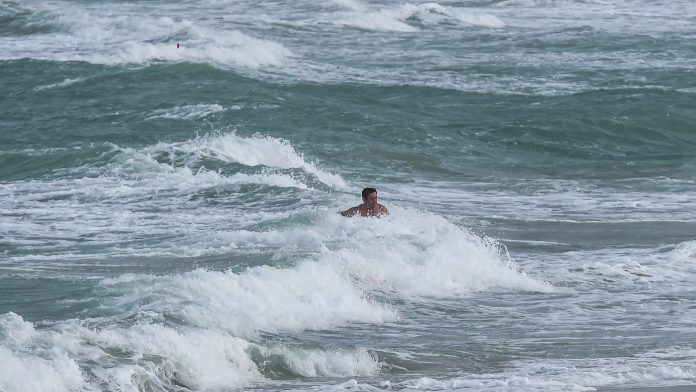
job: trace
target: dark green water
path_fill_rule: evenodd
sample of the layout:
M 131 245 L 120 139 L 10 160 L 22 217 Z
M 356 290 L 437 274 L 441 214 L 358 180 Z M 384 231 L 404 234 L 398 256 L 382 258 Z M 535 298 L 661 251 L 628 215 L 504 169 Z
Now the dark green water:
M 616 1 L 361 2 L 342 0 L 324 4 L 209 0 L 197 2 L 0 1 L 0 278 L 0 391 L 82 391 L 375 390 L 580 391 L 592 386 L 693 384 L 696 377 L 693 318 L 696 234 L 696 78 L 694 72 L 696 9 L 688 0 L 659 4 L 636 0 Z M 342 218 L 337 212 L 360 203 L 360 189 L 373 185 L 391 214 L 381 219 Z

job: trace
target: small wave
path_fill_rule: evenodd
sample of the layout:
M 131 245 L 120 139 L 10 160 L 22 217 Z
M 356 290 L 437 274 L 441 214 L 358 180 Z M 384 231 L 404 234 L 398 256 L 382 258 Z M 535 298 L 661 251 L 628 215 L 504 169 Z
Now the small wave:
M 238 180 L 244 183 L 251 183 L 267 185 L 285 188 L 309 189 L 309 187 L 303 183 L 296 180 L 290 176 L 278 174 L 268 174 L 250 175 L 238 173 L 231 177 L 232 180 Z
M 201 328 L 225 331 L 236 336 L 254 336 L 260 331 L 275 333 L 282 332 L 332 328 L 352 322 L 382 323 L 397 319 L 396 313 L 388 307 L 365 298 L 364 293 L 352 284 L 351 279 L 327 264 L 313 262 L 305 262 L 293 268 L 281 269 L 263 266 L 254 268 L 242 273 L 197 270 L 180 276 L 159 278 L 147 277 L 123 285 L 112 280 L 108 281 L 110 290 L 120 293 L 119 306 L 128 309 L 135 303 L 143 303 L 137 307 L 138 311 L 159 311 L 170 308 L 176 317 Z M 159 298 L 155 302 L 145 303 L 144 298 Z
M 154 384 L 161 388 L 175 384 L 184 385 L 192 389 L 229 388 L 243 387 L 251 382 L 264 379 L 245 351 L 250 346 L 247 341 L 220 333 L 198 330 L 180 331 L 158 324 L 139 324 L 124 328 L 91 329 L 71 320 L 59 324 L 55 330 L 47 331 L 35 330 L 32 324 L 13 314 L 0 315 L 0 326 L 9 322 L 27 324 L 26 329 L 32 329 L 31 341 L 6 349 L 0 346 L 0 357 L 5 365 L 0 370 L 0 386 L 17 386 L 7 390 L 53 391 L 85 390 L 92 391 L 91 382 L 106 382 L 127 390 L 137 390 L 138 384 Z M 78 364 L 87 360 L 94 360 L 110 366 L 92 368 L 91 374 L 98 380 L 88 379 L 89 375 L 82 372 Z M 118 350 L 134 360 L 122 360 L 114 364 L 115 357 L 106 352 Z M 24 365 L 25 372 L 14 365 Z M 6 371 L 8 377 L 3 377 Z
M 270 168 L 285 169 L 299 168 L 315 176 L 321 182 L 333 188 L 346 189 L 347 185 L 340 176 L 323 171 L 314 164 L 306 161 L 302 155 L 297 153 L 289 141 L 269 136 L 257 135 L 247 138 L 232 133 L 221 135 L 206 135 L 187 142 L 167 144 L 163 143 L 147 148 L 146 152 L 155 153 L 166 151 L 175 151 L 192 156 L 198 159 L 204 156 L 208 156 L 228 162 L 233 162 L 248 166 L 265 166 Z
M 280 44 L 267 40 L 253 38 L 237 31 L 209 31 L 207 36 L 197 39 L 181 40 L 177 49 L 175 41 L 161 43 L 139 42 L 128 42 L 123 47 L 115 48 L 111 51 L 79 56 L 73 60 L 81 60 L 93 63 L 113 65 L 124 64 L 146 64 L 154 62 L 180 62 L 207 63 L 218 66 L 242 66 L 252 68 L 256 68 L 264 66 L 278 66 L 282 64 L 285 58 L 294 56 L 291 52 Z M 208 31 L 202 28 L 195 31 Z
M 696 357 L 696 350 L 684 347 L 667 347 L 659 350 L 641 353 L 623 358 L 603 358 L 592 360 L 581 359 L 573 360 L 558 360 L 550 367 L 535 363 L 522 362 L 517 365 L 527 374 L 541 375 L 551 370 L 556 374 L 546 376 L 563 384 L 571 384 L 594 387 L 649 382 L 653 383 L 664 382 L 671 384 L 678 383 L 696 378 L 696 366 L 693 361 Z
M 538 359 L 532 362 L 517 361 L 507 369 L 498 373 L 468 374 L 450 378 L 420 377 L 397 382 L 383 381 L 378 384 L 382 389 L 405 391 L 459 391 L 470 390 L 500 392 L 513 390 L 522 392 L 545 391 L 551 390 L 558 391 L 586 392 L 595 391 L 601 387 L 631 388 L 637 385 L 671 386 L 685 384 L 689 385 L 696 375 L 696 366 L 692 365 L 696 354 L 693 349 L 669 348 L 656 352 L 650 352 L 626 358 L 602 358 L 589 360 L 583 359 L 554 359 L 552 363 Z M 375 386 L 351 380 L 340 384 L 316 386 L 313 391 L 329 392 L 349 390 L 354 391 L 376 391 Z
M 169 390 L 179 385 L 192 390 L 209 390 L 242 388 L 267 379 L 261 371 L 282 372 L 307 377 L 349 377 L 373 375 L 379 372 L 380 365 L 374 357 L 364 349 L 307 349 L 276 346 L 267 347 L 215 330 L 183 327 L 176 328 L 151 321 L 123 327 L 112 326 L 103 328 L 88 327 L 93 321 L 64 321 L 49 329 L 40 330 L 14 313 L 0 314 L 0 358 L 3 362 L 0 372 L 0 389 L 11 391 L 38 391 L 61 392 L 77 390 L 97 392 L 95 385 L 106 384 L 120 390 Z M 8 340 L 2 333 L 18 327 L 26 336 L 17 341 Z
M 598 281 L 605 281 L 612 282 L 612 291 L 617 282 L 623 285 L 631 284 L 641 287 L 667 281 L 670 289 L 677 290 L 689 286 L 696 269 L 693 263 L 696 259 L 696 241 L 688 241 L 674 245 L 664 246 L 656 248 L 623 248 L 619 250 L 608 251 L 604 249 L 600 251 L 580 251 L 566 252 L 561 260 L 555 260 L 556 265 L 570 272 L 573 276 L 570 280 L 578 282 L 584 281 L 594 285 Z
M 687 241 L 677 245 L 668 255 L 671 260 L 683 265 L 687 265 L 696 261 L 696 241 Z
M 36 391 L 61 392 L 80 389 L 86 386 L 80 370 L 75 360 L 59 350 L 35 346 L 38 333 L 33 324 L 23 320 L 23 318 L 15 313 L 10 312 L 0 315 L 0 360 L 3 364 L 0 368 L 0 390 L 7 391 Z
M 415 21 L 426 25 L 431 24 L 437 24 L 445 20 L 461 22 L 470 25 L 495 28 L 505 27 L 505 23 L 496 16 L 484 13 L 479 13 L 452 7 L 443 6 L 437 3 L 411 4 L 405 4 L 395 7 L 373 10 L 363 4 L 355 1 L 339 3 L 351 10 L 351 14 L 342 18 L 342 23 L 346 25 L 369 30 L 404 32 L 414 32 L 419 31 L 419 27 L 412 25 Z
M 375 12 L 358 13 L 345 19 L 342 23 L 349 26 L 370 30 L 384 31 L 407 32 L 415 32 L 420 29 L 403 21 L 411 15 L 401 10 L 380 10 Z
M 209 116 L 215 113 L 224 111 L 227 109 L 218 104 L 199 104 L 195 105 L 182 105 L 167 109 L 159 109 L 152 112 L 150 116 L 145 119 L 148 120 L 160 118 L 169 119 L 182 119 L 186 120 L 201 119 Z
M 83 81 L 87 79 L 85 78 L 75 78 L 73 79 L 65 79 L 64 81 L 56 83 L 45 85 L 38 86 L 34 87 L 34 91 L 39 91 L 52 89 L 64 87 L 72 85 Z
M 338 224 L 342 231 L 352 233 L 339 250 L 325 253 L 324 257 L 343 266 L 347 272 L 371 288 L 383 291 L 393 291 L 406 296 L 454 297 L 497 288 L 546 292 L 554 290 L 551 285 L 518 269 L 501 246 L 490 238 L 477 236 L 435 215 L 393 208 L 392 215 L 388 220 L 367 223 L 348 220 Z
M 304 377 L 338 377 L 369 376 L 379 373 L 381 366 L 377 359 L 365 349 L 345 350 L 340 349 L 326 350 L 311 350 L 282 347 L 274 347 L 260 350 L 260 356 L 267 362 L 273 363 L 272 357 L 280 357 L 280 365 L 268 370 Z
M 262 232 L 240 231 L 218 233 L 208 241 L 234 245 L 240 248 L 256 247 L 278 249 L 307 249 L 317 254 L 316 258 L 319 262 L 333 266 L 342 274 L 358 281 L 364 290 L 391 291 L 403 296 L 455 297 L 493 289 L 524 290 L 546 292 L 554 290 L 551 285 L 518 269 L 501 246 L 490 238 L 476 236 L 438 216 L 393 207 L 391 217 L 379 220 L 347 219 L 330 214 L 312 227 L 301 227 L 283 231 L 271 230 Z
M 448 14 L 452 16 L 458 20 L 464 23 L 477 26 L 495 28 L 501 28 L 507 25 L 498 17 L 494 15 L 483 13 L 474 13 L 466 12 L 459 10 L 455 11 L 449 11 Z
M 28 35 L 48 33 L 57 29 L 57 26 L 53 24 L 49 17 L 48 19 L 44 12 L 27 8 L 24 4 L 20 5 L 14 2 L 0 2 L 0 36 L 19 36 L 24 39 Z
M 117 192 L 121 195 L 125 193 L 147 191 L 149 185 L 141 179 L 157 178 L 157 188 L 183 188 L 207 186 L 244 182 L 274 186 L 308 189 L 307 185 L 288 174 L 274 173 L 274 169 L 300 169 L 309 174 L 313 175 L 321 182 L 333 188 L 345 189 L 347 186 L 340 176 L 323 171 L 313 163 L 306 161 L 302 154 L 298 153 L 289 141 L 269 136 L 257 135 L 248 138 L 230 134 L 206 135 L 182 142 L 166 143 L 159 143 L 139 149 L 112 145 L 113 151 L 117 153 L 104 173 L 103 167 L 92 173 L 95 177 L 84 181 L 108 182 L 110 177 L 115 176 L 121 179 L 117 188 L 107 187 L 105 191 Z M 262 166 L 268 170 L 257 173 L 238 173 L 228 176 L 203 168 L 194 169 L 203 159 L 215 159 L 224 162 L 238 163 L 248 167 Z M 220 109 L 219 105 L 185 107 L 179 111 L 184 116 L 200 115 L 206 112 Z M 85 168 L 78 168 L 79 173 L 85 175 Z M 166 157 L 165 162 L 160 162 L 157 157 Z
M 146 13 L 123 14 L 107 7 L 96 12 L 91 9 L 82 7 L 56 6 L 45 4 L 32 12 L 61 26 L 63 31 L 52 35 L 33 35 L 21 40 L 13 39 L 4 40 L 4 49 L 0 59 L 18 59 L 27 58 L 58 61 L 85 61 L 90 63 L 111 65 L 132 64 L 149 64 L 155 62 L 181 62 L 206 63 L 221 67 L 240 67 L 257 68 L 265 66 L 279 66 L 289 57 L 293 56 L 292 52 L 279 43 L 268 40 L 254 38 L 239 31 L 198 25 L 190 20 L 156 16 Z

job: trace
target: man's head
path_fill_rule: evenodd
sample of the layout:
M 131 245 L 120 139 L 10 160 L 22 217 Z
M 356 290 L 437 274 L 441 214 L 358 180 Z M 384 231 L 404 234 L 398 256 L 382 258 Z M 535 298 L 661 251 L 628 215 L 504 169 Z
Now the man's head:
M 375 207 L 377 204 L 377 190 L 374 188 L 367 187 L 369 188 L 364 188 L 362 192 L 362 198 L 366 205 L 371 208 Z

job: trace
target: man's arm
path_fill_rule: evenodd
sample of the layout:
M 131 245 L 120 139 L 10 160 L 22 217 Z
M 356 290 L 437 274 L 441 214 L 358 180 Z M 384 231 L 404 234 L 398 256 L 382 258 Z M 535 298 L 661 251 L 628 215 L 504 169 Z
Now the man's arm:
M 353 216 L 358 213 L 359 209 L 359 207 L 353 207 L 339 213 L 341 214 L 341 215 L 346 217 L 350 217 Z

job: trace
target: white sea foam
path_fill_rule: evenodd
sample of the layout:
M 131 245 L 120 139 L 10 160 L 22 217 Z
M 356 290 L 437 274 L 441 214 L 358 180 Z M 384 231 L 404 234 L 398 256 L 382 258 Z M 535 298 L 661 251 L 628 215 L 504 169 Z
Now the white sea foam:
M 37 271 L 64 268 L 71 263 L 41 266 L 43 260 L 87 261 L 95 255 L 75 250 L 75 241 L 54 233 L 70 233 L 72 238 L 88 238 L 91 244 L 104 244 L 99 256 L 188 257 L 256 249 L 282 256 L 296 251 L 312 255 L 310 262 L 319 262 L 329 273 L 358 279 L 366 290 L 394 291 L 400 295 L 457 296 L 473 292 L 498 288 L 519 290 L 546 291 L 552 288 L 540 280 L 519 271 L 500 246 L 490 239 L 474 235 L 436 215 L 394 207 L 391 218 L 379 220 L 344 219 L 336 214 L 317 211 L 312 225 L 254 231 L 243 229 L 225 229 L 217 208 L 197 207 L 194 212 L 181 208 L 177 199 L 192 189 L 218 185 L 223 181 L 262 182 L 285 186 L 304 187 L 288 177 L 271 175 L 255 177 L 243 173 L 226 177 L 214 172 L 193 172 L 186 168 L 176 168 L 153 160 L 152 156 L 166 151 L 215 156 L 212 146 L 221 143 L 220 149 L 229 155 L 224 136 L 198 139 L 180 144 L 160 144 L 148 152 L 124 149 L 125 165 L 119 164 L 119 171 L 128 166 L 128 176 L 138 176 L 133 180 L 121 180 L 115 189 L 109 177 L 95 177 L 77 181 L 65 181 L 61 189 L 52 184 L 50 195 L 39 190 L 47 188 L 41 184 L 31 184 L 33 191 L 21 190 L 24 199 L 22 208 L 15 208 L 15 212 L 28 213 L 34 208 L 46 208 L 40 199 L 59 196 L 63 201 L 52 203 L 50 211 L 52 224 L 48 226 L 19 219 L 9 219 L 5 227 L 15 244 L 21 242 L 24 231 L 55 239 L 49 244 L 25 244 L 25 248 L 37 250 L 28 254 L 15 256 L 3 267 L 15 271 L 25 270 L 29 264 Z M 300 166 L 305 163 L 288 145 L 276 139 L 261 138 L 251 141 L 252 145 L 262 149 L 268 145 L 269 154 L 251 155 L 245 162 L 287 165 L 287 161 Z M 158 207 L 171 206 L 178 212 L 173 215 L 118 208 L 114 209 L 112 200 L 131 199 L 137 205 L 158 191 Z M 239 219 L 248 222 L 285 218 L 310 211 L 301 209 L 295 211 L 250 213 L 232 210 L 226 213 L 228 219 Z M 89 198 L 78 210 L 70 197 L 83 197 L 84 189 L 89 189 Z M 148 245 L 132 245 L 132 241 L 141 241 L 143 231 L 147 233 Z M 246 140 L 235 136 L 230 143 L 236 148 Z M 279 159 L 274 149 L 288 152 Z M 153 242 L 152 238 L 169 238 L 175 239 Z M 122 176 L 127 173 L 114 171 L 109 175 Z M 46 214 L 34 212 L 38 217 Z M 46 255 L 46 248 L 53 249 Z
M 629 69 L 690 69 L 690 59 L 675 52 L 675 56 L 658 56 L 649 50 L 557 51 L 540 51 L 531 56 L 524 50 L 451 50 L 451 45 L 431 45 L 436 42 L 456 42 L 462 30 L 475 26 L 488 29 L 521 31 L 522 39 L 534 39 L 542 34 L 551 43 L 577 39 L 586 28 L 622 36 L 641 35 L 693 34 L 694 9 L 688 1 L 673 1 L 669 7 L 653 6 L 636 8 L 631 1 L 607 2 L 550 2 L 522 1 L 500 2 L 474 7 L 435 3 L 376 4 L 353 0 L 335 1 L 334 7 L 314 7 L 318 12 L 307 12 L 302 2 L 269 4 L 259 7 L 249 6 L 245 1 L 223 4 L 227 14 L 220 15 L 221 3 L 210 1 L 197 5 L 195 20 L 186 4 L 126 4 L 93 6 L 63 2 L 32 2 L 26 7 L 49 25 L 63 26 L 53 33 L 0 38 L 1 59 L 37 58 L 58 61 L 86 61 L 102 64 L 149 64 L 159 62 L 187 62 L 206 63 L 263 78 L 331 82 L 353 82 L 386 85 L 412 85 L 501 94 L 557 95 L 617 86 L 598 85 L 595 81 L 577 77 L 576 73 L 588 68 L 606 71 L 620 71 L 628 82 L 636 77 Z M 316 47 L 314 38 L 303 36 L 293 40 L 291 49 L 272 32 L 280 25 L 343 30 L 336 40 L 322 40 L 324 49 Z M 432 72 L 432 67 L 449 67 L 453 64 L 466 64 L 473 68 L 490 69 L 491 64 L 547 70 L 543 75 L 493 75 L 489 73 Z M 406 50 L 397 43 L 373 39 L 371 30 L 411 33 L 417 44 Z M 371 66 L 361 67 L 345 62 L 346 58 Z M 432 34 L 418 34 L 420 30 L 434 31 L 436 40 L 431 42 Z M 345 31 L 344 25 L 370 31 Z M 504 35 L 490 42 L 506 42 Z M 396 68 L 392 62 L 410 65 Z M 672 90 L 672 86 L 656 86 Z M 175 42 L 183 44 L 178 50 Z
M 0 391 L 21 391 L 38 392 L 42 391 L 55 392 L 68 392 L 83 388 L 88 389 L 80 369 L 74 360 L 61 351 L 43 347 L 35 347 L 36 341 L 39 337 L 34 325 L 25 321 L 18 315 L 10 312 L 0 315 L 0 363 Z
M 450 378 L 421 377 L 397 382 L 382 380 L 377 386 L 352 380 L 339 384 L 318 386 L 311 389 L 319 391 L 343 391 L 347 389 L 355 391 L 376 391 L 386 389 L 405 391 L 474 391 L 500 392 L 509 391 L 533 392 L 550 391 L 585 392 L 596 391 L 598 387 L 617 386 L 621 387 L 653 385 L 657 386 L 690 385 L 696 375 L 696 367 L 693 363 L 694 349 L 671 348 L 660 352 L 651 352 L 627 358 L 598 359 L 594 360 L 580 359 L 574 360 L 554 359 L 552 363 L 548 361 L 518 362 L 510 368 L 498 373 L 467 374 Z
M 369 6 L 365 3 L 359 0 L 333 0 L 333 3 L 342 7 L 347 8 L 351 10 L 358 11 L 367 11 Z
M 307 185 L 287 175 L 277 174 L 267 174 L 249 175 L 241 173 L 238 173 L 230 177 L 231 180 L 237 180 L 242 183 L 250 183 L 261 184 L 285 188 L 289 188 L 310 189 Z
M 693 262 L 696 258 L 696 247 L 694 240 L 674 245 L 653 247 L 630 247 L 626 246 L 615 249 L 587 250 L 565 252 L 561 256 L 555 255 L 553 261 L 547 261 L 543 258 L 536 261 L 553 265 L 554 271 L 550 276 L 571 280 L 577 283 L 585 283 L 597 288 L 597 282 L 612 282 L 606 288 L 615 289 L 617 285 L 627 288 L 632 286 L 643 287 L 651 287 L 659 285 L 664 294 L 676 293 L 689 288 L 696 272 L 696 266 Z M 657 304 L 643 304 L 644 308 L 661 305 Z
M 110 52 L 63 57 L 64 61 L 77 59 L 99 64 L 145 64 L 158 61 L 207 63 L 219 66 L 243 66 L 253 68 L 265 66 L 280 66 L 286 57 L 292 57 L 292 52 L 279 44 L 271 41 L 253 38 L 237 31 L 208 31 L 209 36 L 195 40 L 185 40 L 181 42 L 179 49 L 174 42 L 159 43 L 139 42 L 130 42 Z M 199 32 L 207 30 L 201 28 L 192 30 Z
M 343 24 L 355 27 L 372 30 L 384 31 L 407 32 L 415 32 L 420 29 L 403 21 L 412 15 L 407 10 L 383 10 L 368 12 L 361 12 L 343 19 Z
M 587 386 L 603 386 L 650 382 L 655 383 L 665 382 L 667 385 L 696 379 L 696 351 L 690 348 L 682 347 L 668 347 L 661 349 L 621 358 L 613 358 L 562 360 L 555 361 L 553 366 L 527 362 L 518 364 L 521 370 L 537 378 L 550 372 L 554 373 L 550 376 L 545 376 L 563 383 L 569 383 Z
M 10 347 L 25 346 L 30 344 L 35 332 L 34 326 L 31 323 L 24 321 L 22 317 L 12 312 L 11 312 L 0 315 L 0 339 L 5 345 L 9 345 Z
M 446 12 L 450 15 L 460 21 L 467 24 L 485 27 L 498 28 L 505 27 L 505 23 L 497 16 L 491 14 L 483 13 L 479 13 L 465 12 L 461 10 L 455 9 L 450 9 Z
M 34 87 L 34 91 L 39 91 L 52 89 L 64 87 L 72 85 L 83 81 L 87 79 L 85 78 L 75 78 L 71 79 L 67 78 L 61 82 L 45 85 L 42 85 Z
M 366 376 L 378 374 L 381 368 L 381 366 L 376 358 L 365 349 L 347 350 L 338 349 L 330 350 L 310 350 L 292 349 L 284 347 L 275 347 L 263 350 L 263 356 L 276 355 L 280 355 L 283 359 L 284 364 L 295 374 L 305 377 L 339 377 Z
M 289 141 L 271 136 L 257 135 L 250 137 L 243 137 L 233 133 L 218 135 L 206 135 L 186 142 L 169 144 L 163 143 L 147 148 L 145 152 L 175 151 L 194 156 L 198 159 L 202 156 L 210 156 L 228 162 L 234 162 L 249 166 L 265 166 L 271 168 L 286 169 L 299 168 L 315 176 L 321 182 L 333 188 L 346 189 L 346 184 L 340 176 L 323 171 L 314 164 L 305 160 L 302 154 L 298 153 Z
M 107 330 L 98 332 L 94 337 L 100 344 L 129 350 L 136 359 L 145 355 L 154 355 L 165 359 L 164 368 L 168 365 L 175 371 L 169 376 L 190 389 L 239 388 L 247 385 L 251 382 L 264 379 L 246 352 L 249 343 L 242 339 L 208 330 L 177 331 L 175 329 L 155 324 L 139 324 L 124 330 Z M 127 371 L 133 374 L 146 369 L 140 369 L 130 364 L 112 369 L 111 374 Z
M 471 9 L 466 10 L 452 7 L 443 6 L 437 3 L 410 4 L 403 4 L 398 6 L 375 9 L 356 1 L 340 2 L 340 4 L 350 9 L 351 13 L 341 18 L 342 24 L 370 30 L 404 32 L 416 32 L 420 29 L 409 22 L 413 17 L 426 24 L 436 24 L 446 20 L 452 20 L 478 26 L 499 28 L 506 26 L 497 16 L 485 13 L 481 13 Z
M 668 255 L 671 259 L 679 265 L 684 265 L 696 269 L 696 265 L 692 264 L 696 261 L 696 240 L 694 241 L 688 241 L 678 244 Z
M 398 386 L 404 386 L 402 390 L 409 391 L 427 390 L 444 391 L 484 390 L 489 391 L 507 390 L 526 391 L 545 391 L 549 390 L 560 391 L 594 391 L 594 389 L 571 383 L 563 383 L 559 382 L 533 378 L 525 376 L 518 376 L 502 377 L 498 379 L 487 379 L 474 376 L 471 378 L 460 378 L 441 380 L 425 377 L 401 383 Z
M 196 390 L 240 388 L 265 379 L 252 359 L 254 350 L 265 357 L 279 357 L 288 369 L 296 374 L 308 377 L 322 376 L 327 377 L 356 376 L 376 374 L 381 369 L 375 358 L 364 349 L 346 350 L 307 350 L 299 348 L 261 346 L 214 329 L 182 327 L 174 328 L 151 322 L 138 323 L 125 327 L 88 328 L 84 323 L 71 320 L 62 322 L 50 330 L 38 330 L 19 316 L 9 313 L 0 316 L 0 331 L 18 328 L 23 331 L 30 331 L 30 340 L 15 341 L 8 345 L 6 340 L 0 339 L 0 359 L 4 364 L 0 369 L 0 386 L 3 390 L 36 392 L 45 391 L 67 392 L 75 390 L 96 391 L 95 384 L 106 383 L 111 387 L 129 391 L 144 387 L 165 390 L 177 384 Z M 85 361 L 89 363 L 89 374 L 82 371 Z
M 199 25 L 193 21 L 183 18 L 160 16 L 127 7 L 118 10 L 107 6 L 95 8 L 70 5 L 63 3 L 46 3 L 40 6 L 34 3 L 35 12 L 42 12 L 51 16 L 55 23 L 64 26 L 64 32 L 44 35 L 34 35 L 17 39 L 13 37 L 2 40 L 5 49 L 1 55 L 3 59 L 31 58 L 64 61 L 85 61 L 98 64 L 147 64 L 153 62 L 192 62 L 207 63 L 222 67 L 233 66 L 256 68 L 264 66 L 277 66 L 283 63 L 286 57 L 291 57 L 292 53 L 280 43 L 252 37 L 236 30 Z M 181 47 L 176 47 L 177 41 Z
M 172 328 L 154 324 L 138 324 L 125 328 L 89 329 L 73 321 L 66 321 L 58 326 L 58 330 L 35 331 L 31 345 L 6 349 L 0 346 L 0 357 L 5 365 L 0 370 L 0 386 L 7 385 L 9 391 L 55 391 L 92 390 L 77 364 L 86 360 L 97 362 L 97 366 L 92 365 L 90 372 L 112 385 L 116 384 L 122 390 L 137 390 L 138 383 L 153 383 L 157 385 L 170 385 L 174 381 L 191 389 L 238 388 L 263 379 L 256 366 L 245 351 L 250 344 L 240 338 L 205 330 L 178 331 Z M 129 353 L 130 359 L 111 366 L 114 358 L 105 351 L 114 349 Z
M 568 181 L 555 179 L 530 181 L 501 189 L 495 184 L 471 184 L 465 188 L 455 183 L 427 183 L 414 186 L 400 186 L 398 193 L 413 199 L 427 197 L 433 205 L 459 206 L 463 211 L 475 210 L 483 216 L 531 221 L 592 222 L 637 222 L 641 221 L 664 222 L 690 222 L 696 220 L 696 213 L 695 209 L 683 208 L 696 198 L 691 184 L 671 184 L 669 180 L 664 179 L 653 185 L 662 191 L 644 190 L 633 190 L 632 182 L 650 183 L 654 180 L 642 179 L 635 179 L 627 184 L 618 181 L 613 184 L 607 181 L 600 185 L 590 181 Z
M 141 310 L 154 311 L 170 309 L 173 314 L 193 325 L 208 329 L 221 330 L 237 336 L 254 336 L 259 330 L 272 333 L 312 329 L 325 329 L 351 322 L 382 323 L 396 319 L 396 313 L 387 306 L 367 299 L 362 291 L 353 285 L 349 276 L 343 275 L 333 267 L 324 263 L 304 262 L 293 268 L 256 267 L 240 274 L 198 270 L 172 278 L 166 277 L 158 279 L 148 278 L 132 286 L 122 298 L 123 306 L 136 302 L 139 298 L 158 297 L 160 301 L 142 305 Z
M 689 27 L 687 22 L 688 18 L 682 18 L 678 15 L 693 15 L 694 9 L 689 7 L 689 2 L 676 2 L 670 3 L 670 7 L 665 7 L 659 3 L 648 4 L 644 7 L 635 7 L 635 3 L 631 0 L 617 1 L 551 2 L 540 0 L 509 0 L 498 3 L 497 9 L 502 13 L 512 15 L 510 19 L 515 21 L 515 25 L 531 28 L 552 28 L 585 27 L 589 26 L 607 31 L 614 31 L 654 33 L 670 30 L 681 30 Z
M 547 286 L 516 271 L 496 245 L 466 232 L 441 218 L 393 207 L 391 217 L 384 219 L 346 219 L 329 214 L 315 225 L 284 232 L 228 232 L 226 238 L 234 246 L 275 246 L 281 249 L 296 246 L 314 249 L 316 256 L 284 268 L 261 266 L 238 273 L 197 270 L 179 275 L 158 276 L 128 275 L 103 281 L 102 286 L 114 301 L 108 305 L 123 315 L 132 314 L 137 321 L 131 326 L 93 329 L 69 321 L 52 333 L 38 332 L 29 324 L 14 316 L 7 316 L 17 332 L 13 339 L 25 348 L 15 349 L 12 354 L 35 358 L 39 353 L 29 347 L 52 347 L 67 363 L 90 359 L 101 363 L 106 351 L 116 349 L 126 352 L 134 361 L 91 371 L 101 380 L 126 390 L 140 384 L 165 385 L 175 383 L 198 389 L 242 387 L 263 379 L 248 353 L 249 343 L 259 332 L 282 333 L 312 329 L 330 329 L 351 323 L 383 323 L 396 320 L 399 315 L 389 306 L 368 298 L 371 290 L 392 291 L 401 296 L 421 295 L 449 297 L 492 288 L 547 290 Z M 306 377 L 346 377 L 378 374 L 381 365 L 365 350 L 310 350 L 282 347 L 260 347 L 263 354 L 279 356 L 290 371 Z M 160 325 L 163 320 L 171 318 L 183 321 L 184 327 L 177 329 Z
M 182 105 L 167 109 L 160 109 L 153 111 L 147 119 L 163 118 L 168 119 L 183 119 L 187 120 L 200 119 L 207 117 L 212 114 L 226 110 L 227 109 L 218 104 L 199 104 L 195 105 Z
M 489 238 L 477 236 L 435 215 L 393 207 L 392 215 L 387 219 L 347 219 L 332 214 L 310 227 L 293 228 L 285 231 L 270 230 L 261 232 L 233 231 L 217 234 L 220 241 L 231 243 L 240 248 L 252 246 L 282 250 L 305 249 L 312 251 L 321 263 L 332 266 L 333 270 L 359 280 L 364 288 L 369 290 L 392 291 L 404 295 L 447 297 L 458 296 L 491 289 L 507 289 L 552 292 L 552 286 L 518 269 L 501 246 Z
M 154 191 L 167 189 L 184 191 L 226 184 L 247 182 L 275 186 L 308 189 L 307 185 L 289 175 L 262 170 L 256 173 L 236 173 L 228 177 L 204 168 L 193 170 L 188 165 L 195 165 L 203 158 L 215 158 L 228 162 L 236 162 L 249 166 L 264 166 L 269 169 L 279 169 L 300 168 L 330 186 L 345 187 L 345 182 L 337 175 L 325 172 L 296 152 L 288 141 L 268 136 L 241 137 L 234 134 L 213 136 L 204 136 L 183 142 L 173 143 L 160 143 L 140 149 L 112 145 L 113 151 L 117 152 L 112 162 L 106 167 L 81 167 L 68 170 L 88 177 L 54 180 L 49 184 L 40 181 L 14 184 L 0 189 L 0 195 L 16 197 L 20 194 L 26 200 L 66 197 L 82 194 L 87 190 L 95 199 L 147 194 Z M 157 155 L 174 157 L 179 161 L 170 163 L 158 162 Z M 195 110 L 191 113 L 201 114 Z
M 391 218 L 384 220 L 374 220 L 367 222 L 355 220 L 337 220 L 336 235 L 345 240 L 339 249 L 325 253 L 323 257 L 341 264 L 351 274 L 368 286 L 380 290 L 395 291 L 404 295 L 414 295 L 444 297 L 457 296 L 473 292 L 498 288 L 538 291 L 549 291 L 553 288 L 543 281 L 532 277 L 518 270 L 510 259 L 505 250 L 489 238 L 480 237 L 450 223 L 438 216 L 407 210 L 400 210 L 394 207 Z
M 246 184 L 257 184 L 280 188 L 311 189 L 304 173 L 288 172 L 287 168 L 297 168 L 332 186 L 345 184 L 339 176 L 324 171 L 316 165 L 305 160 L 287 141 L 270 137 L 258 136 L 247 138 L 223 135 L 201 137 L 178 143 L 161 143 L 140 149 L 111 145 L 111 150 L 103 153 L 108 163 L 104 166 L 86 166 L 66 169 L 54 179 L 17 182 L 0 188 L 0 213 L 4 215 L 0 233 L 10 243 L 21 247 L 29 252 L 12 256 L 0 267 L 7 271 L 28 271 L 30 267 L 38 274 L 68 265 L 61 263 L 44 263 L 53 260 L 72 261 L 89 264 L 91 258 L 135 256 L 144 257 L 192 257 L 229 251 L 234 245 L 217 241 L 215 233 L 229 228 L 229 221 L 251 224 L 268 219 L 281 219 L 302 211 L 269 211 L 263 208 L 253 211 L 230 208 L 225 211 L 226 220 L 220 220 L 220 207 L 205 207 L 189 199 L 198 192 L 222 192 L 225 199 L 238 197 L 233 190 Z M 237 173 L 225 174 L 200 167 L 202 160 L 216 160 L 227 162 L 243 162 L 244 167 Z M 79 249 L 84 241 L 102 246 L 99 256 Z M 161 241 L 152 238 L 172 238 L 172 234 L 178 239 Z M 170 212 L 165 214 L 159 212 L 163 208 Z M 36 241 L 34 236 L 41 237 L 43 241 Z M 29 239 L 25 233 L 33 233 Z
M 80 369 L 74 360 L 62 354 L 49 351 L 43 356 L 21 354 L 0 346 L 0 360 L 2 364 L 0 368 L 0 390 L 11 392 L 15 391 L 38 392 L 69 392 L 77 390 L 91 390 L 83 378 Z

